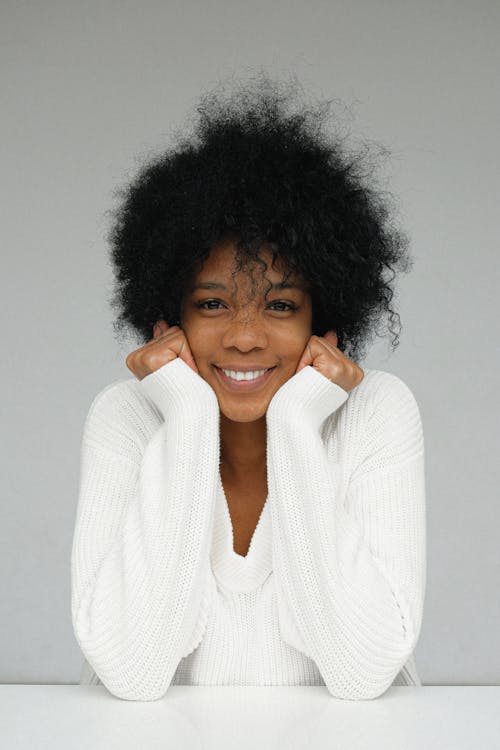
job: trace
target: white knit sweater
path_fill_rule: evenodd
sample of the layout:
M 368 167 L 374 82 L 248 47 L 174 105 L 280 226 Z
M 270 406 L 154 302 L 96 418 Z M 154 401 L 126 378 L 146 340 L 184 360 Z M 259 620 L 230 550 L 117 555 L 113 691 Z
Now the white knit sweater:
M 423 430 L 419 409 L 410 388 L 394 374 L 364 368 L 365 378 L 349 394 L 309 365 L 289 379 L 274 396 L 266 413 L 268 495 L 246 558 L 234 552 L 231 521 L 220 475 L 219 405 L 214 390 L 179 357 L 142 379 L 119 379 L 103 389 L 92 402 L 84 426 L 81 455 L 80 484 L 71 560 L 73 628 L 85 658 L 84 672 L 122 700 L 159 700 L 171 685 L 325 685 L 333 697 L 355 700 L 377 698 L 392 684 L 420 684 L 412 653 L 420 635 L 426 582 L 426 534 Z

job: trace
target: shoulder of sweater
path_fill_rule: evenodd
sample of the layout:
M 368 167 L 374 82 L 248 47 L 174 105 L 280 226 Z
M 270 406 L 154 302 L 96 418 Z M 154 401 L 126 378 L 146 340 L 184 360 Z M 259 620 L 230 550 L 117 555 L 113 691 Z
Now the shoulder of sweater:
M 348 401 L 357 402 L 362 406 L 371 410 L 388 408 L 392 409 L 400 407 L 418 408 L 414 393 L 407 383 L 400 376 L 387 371 L 368 368 L 364 368 L 365 377 L 353 390 Z
M 134 376 L 129 378 L 119 378 L 113 381 L 104 387 L 96 394 L 91 403 L 88 410 L 87 418 L 91 416 L 94 412 L 103 412 L 139 401 L 148 402 L 148 400 L 143 394 L 138 386 L 139 382 Z
M 118 445 L 127 443 L 132 453 L 139 455 L 156 429 L 160 426 L 163 420 L 159 411 L 153 402 L 141 391 L 138 380 L 135 376 L 128 378 L 119 378 L 108 384 L 97 393 L 90 404 L 85 420 L 84 433 L 87 439 L 98 438 L 100 445 L 107 444 L 113 448 Z
M 333 450 L 336 460 L 347 463 L 348 469 L 358 477 L 376 467 L 376 462 L 381 456 L 390 455 L 390 461 L 405 460 L 410 454 L 414 456 L 422 453 L 424 445 L 423 427 L 419 407 L 411 389 L 401 377 L 387 371 L 364 368 L 364 379 L 350 392 L 349 397 L 340 408 L 328 417 L 322 427 L 321 436 L 329 450 Z M 375 465 L 371 465 L 369 456 L 375 457 Z
M 421 422 L 421 416 L 419 406 L 412 390 L 404 380 L 396 374 L 383 370 L 368 368 L 363 368 L 365 374 L 363 380 L 349 393 L 349 397 L 339 410 L 333 413 L 326 421 L 323 427 L 323 436 L 328 437 L 337 427 L 340 421 L 344 423 L 354 421 L 359 425 L 364 425 L 367 429 L 370 423 L 394 422 L 396 418 L 404 415 L 411 421 Z

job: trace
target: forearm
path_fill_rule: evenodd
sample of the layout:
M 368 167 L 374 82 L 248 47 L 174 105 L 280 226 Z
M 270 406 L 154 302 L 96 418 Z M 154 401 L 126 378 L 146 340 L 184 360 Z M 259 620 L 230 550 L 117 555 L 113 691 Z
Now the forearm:
M 181 657 L 194 648 L 201 639 L 210 601 L 209 552 L 218 463 L 218 415 L 212 407 L 204 408 L 195 400 L 169 404 L 167 418 L 148 443 L 140 464 L 135 469 L 107 451 L 98 450 L 93 441 L 84 441 L 81 491 L 72 558 L 73 589 L 72 608 L 75 633 L 82 650 L 107 688 L 118 697 L 134 700 L 153 700 L 165 694 Z M 116 512 L 109 513 L 109 504 L 117 505 Z M 119 503 L 124 506 L 118 514 Z
M 419 632 L 422 602 L 416 597 L 411 602 L 386 563 L 374 550 L 358 520 L 345 510 L 340 477 L 329 464 L 317 421 L 311 420 L 305 410 L 284 404 L 268 413 L 268 475 L 273 531 L 273 554 L 274 572 L 280 605 L 280 621 L 291 643 L 315 660 L 331 693 L 339 697 L 357 699 L 376 697 L 388 687 L 414 647 Z M 424 533 L 423 498 L 423 454 L 417 454 L 403 466 L 388 468 L 383 475 L 367 477 L 357 488 L 362 494 L 371 493 L 381 513 L 390 514 L 396 505 L 399 490 L 412 499 L 416 532 Z

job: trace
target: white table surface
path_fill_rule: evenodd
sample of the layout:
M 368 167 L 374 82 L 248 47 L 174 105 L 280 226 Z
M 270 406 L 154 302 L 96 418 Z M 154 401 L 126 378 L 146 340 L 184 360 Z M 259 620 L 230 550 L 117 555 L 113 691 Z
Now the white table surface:
M 7 750 L 117 750 L 184 749 L 286 750 L 335 748 L 349 750 L 500 750 L 500 686 L 424 686 L 419 688 L 392 686 L 378 699 L 363 701 L 333 699 L 325 687 L 239 687 L 171 686 L 161 700 L 149 702 L 127 701 L 116 698 L 103 686 L 57 685 L 0 685 L 0 745 Z

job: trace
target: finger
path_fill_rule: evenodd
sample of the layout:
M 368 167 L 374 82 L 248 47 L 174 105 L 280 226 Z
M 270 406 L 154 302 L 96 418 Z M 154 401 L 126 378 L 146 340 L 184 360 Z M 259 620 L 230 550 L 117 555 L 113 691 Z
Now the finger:
M 318 341 L 322 346 L 326 348 L 329 352 L 335 356 L 340 359 L 343 355 L 333 342 L 325 339 L 324 337 L 320 337 Z
M 168 332 L 171 328 L 167 322 L 163 319 L 159 319 L 155 324 L 153 330 L 156 331 L 156 336 L 160 336 L 163 335 Z
M 194 358 L 191 351 L 186 339 L 185 336 L 182 340 L 182 345 L 180 350 L 177 356 L 182 359 L 193 369 L 199 374 L 199 371 Z
M 296 371 L 297 373 L 305 367 L 312 364 L 314 360 L 310 345 L 310 340 L 306 346 L 297 366 Z
M 196 363 L 193 356 L 190 351 L 188 347 L 182 357 L 186 363 L 190 366 L 199 374 L 199 371 Z
M 164 340 L 168 340 L 172 337 L 179 333 L 179 328 L 176 326 L 171 326 L 168 330 L 161 332 L 158 328 L 156 333 L 151 341 L 154 342 L 160 339 Z
M 331 330 L 329 330 L 324 334 L 323 338 L 330 342 L 332 345 L 337 347 L 338 343 L 338 337 L 335 331 Z
M 170 326 L 161 318 L 154 326 L 155 335 L 154 340 L 160 339 L 167 340 L 167 333 L 170 334 L 173 339 L 172 344 L 169 343 L 171 351 L 175 353 L 177 357 L 183 359 L 193 370 L 199 374 L 199 371 L 184 334 L 182 335 L 180 350 L 175 345 L 175 337 L 179 334 L 180 328 L 179 326 Z M 170 336 L 168 336 L 168 339 L 170 343 Z
M 312 365 L 317 357 L 324 356 L 325 350 L 339 361 L 342 359 L 342 355 L 336 347 L 332 343 L 325 340 L 324 337 L 313 335 L 309 340 L 300 360 L 296 370 L 297 374 L 302 369 L 308 365 Z

